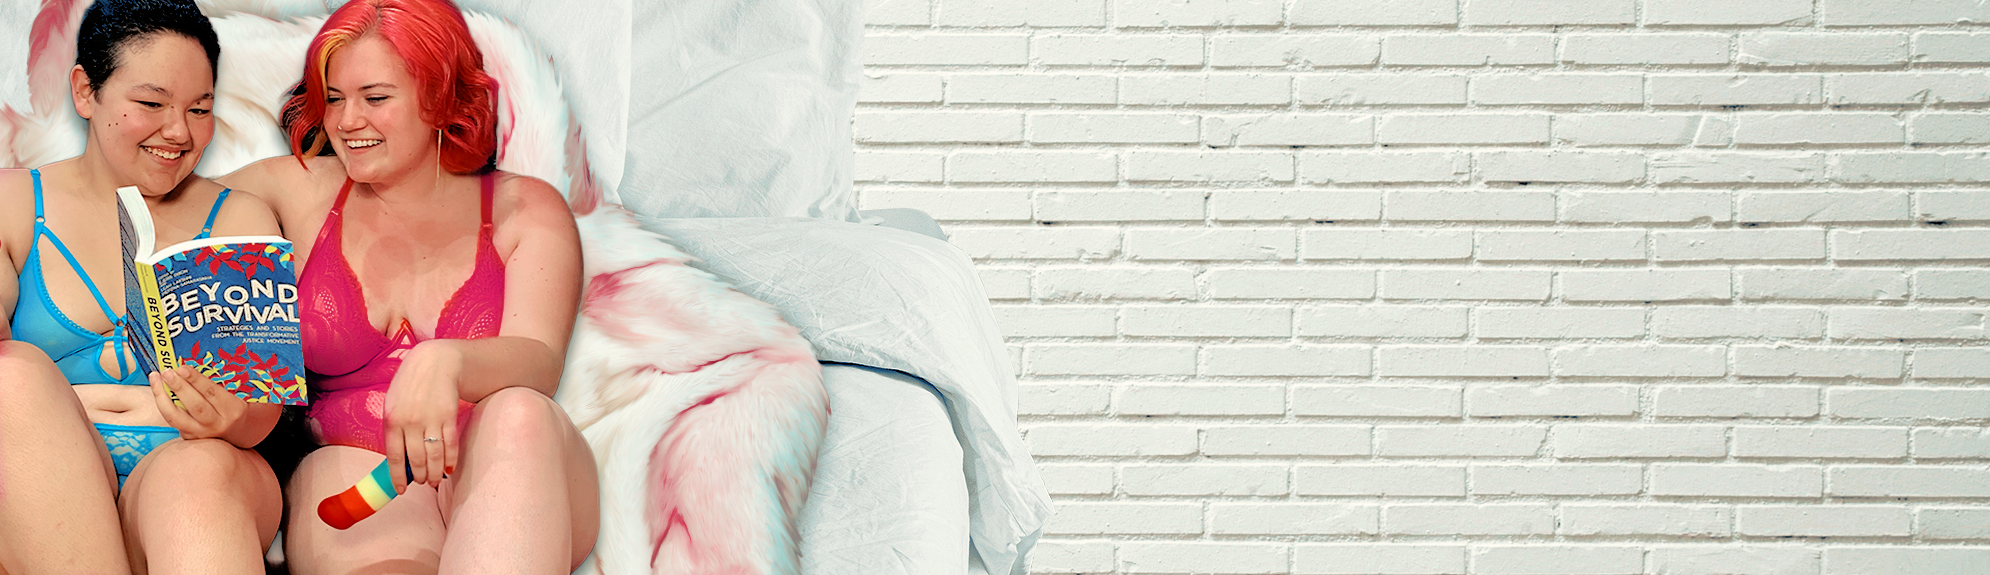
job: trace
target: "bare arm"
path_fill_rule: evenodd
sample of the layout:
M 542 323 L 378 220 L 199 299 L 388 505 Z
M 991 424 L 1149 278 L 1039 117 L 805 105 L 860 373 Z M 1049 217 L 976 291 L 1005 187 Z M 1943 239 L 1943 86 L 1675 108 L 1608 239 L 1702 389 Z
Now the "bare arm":
M 0 212 L 8 213 L 10 221 L 0 222 L 0 341 L 11 340 L 11 321 L 19 295 L 19 277 L 11 249 L 21 248 L 25 257 L 25 249 L 33 247 L 24 242 L 33 242 L 33 233 L 16 235 L 5 227 L 29 222 L 33 213 L 30 193 L 24 189 L 27 184 L 20 181 L 27 179 L 22 170 L 8 170 L 4 176 L 0 176 Z M 10 237 L 18 237 L 12 245 L 6 240 Z
M 431 362 L 453 370 L 460 400 L 476 402 L 505 387 L 528 387 L 550 397 L 556 392 L 579 300 L 581 284 L 580 244 L 574 218 L 556 191 L 539 179 L 513 178 L 511 184 L 519 187 L 516 210 L 500 225 L 506 235 L 515 234 L 517 244 L 506 260 L 504 319 L 498 337 L 472 340 L 440 339 L 424 342 L 411 351 L 408 363 Z
M 265 439 L 280 419 L 282 412 L 282 405 L 263 403 L 250 403 L 238 423 L 222 433 L 219 437 L 232 444 L 245 449 L 253 448 Z
M 214 179 L 221 185 L 238 190 L 247 191 L 262 197 L 273 211 L 280 200 L 271 192 L 288 188 L 287 183 L 279 175 L 278 166 L 272 165 L 276 162 L 291 161 L 293 166 L 296 162 L 286 157 L 266 159 L 254 162 L 242 167 L 235 172 Z
M 0 275 L 0 341 L 11 340 L 11 318 L 18 299 L 18 276 L 12 273 L 15 268 L 4 240 L 0 240 L 0 270 L 5 270 Z
M 280 233 L 293 225 L 293 220 L 301 219 L 291 212 L 310 205 L 310 197 L 314 195 L 312 173 L 292 157 L 283 156 L 254 162 L 234 172 L 215 179 L 222 185 L 257 196 L 266 204 L 268 211 L 274 215 L 277 232 L 270 233 L 291 237 Z
M 455 422 L 458 401 L 480 402 L 505 387 L 530 388 L 551 398 L 557 389 L 581 288 L 579 238 L 573 216 L 556 192 L 538 179 L 511 178 L 499 186 L 513 186 L 511 207 L 497 223 L 499 246 L 514 245 L 506 259 L 503 320 L 497 337 L 478 339 L 432 339 L 416 345 L 405 357 L 391 384 L 386 401 L 386 447 L 391 475 L 400 489 L 404 455 L 408 472 L 417 482 L 435 484 L 455 467 L 459 451 Z

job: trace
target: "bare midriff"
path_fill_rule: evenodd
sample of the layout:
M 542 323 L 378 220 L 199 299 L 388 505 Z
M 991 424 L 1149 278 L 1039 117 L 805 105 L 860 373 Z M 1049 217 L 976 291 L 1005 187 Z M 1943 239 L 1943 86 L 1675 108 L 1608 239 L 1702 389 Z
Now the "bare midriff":
M 157 406 L 149 386 L 141 386 L 110 384 L 81 384 L 69 386 L 77 395 L 90 421 L 96 423 L 124 425 L 169 426 Z M 105 372 L 115 375 L 122 375 L 110 345 L 105 345 L 103 365 Z M 135 368 L 136 362 L 127 356 L 125 366 Z

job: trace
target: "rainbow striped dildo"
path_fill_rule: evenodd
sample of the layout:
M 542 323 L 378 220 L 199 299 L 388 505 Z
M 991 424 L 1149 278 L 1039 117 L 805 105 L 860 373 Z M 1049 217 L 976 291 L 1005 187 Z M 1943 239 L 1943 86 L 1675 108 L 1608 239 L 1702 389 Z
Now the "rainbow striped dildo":
M 390 479 L 388 462 L 384 459 L 377 467 L 351 487 L 336 495 L 324 499 L 318 506 L 318 514 L 325 523 L 339 530 L 344 530 L 375 513 L 397 496 Z

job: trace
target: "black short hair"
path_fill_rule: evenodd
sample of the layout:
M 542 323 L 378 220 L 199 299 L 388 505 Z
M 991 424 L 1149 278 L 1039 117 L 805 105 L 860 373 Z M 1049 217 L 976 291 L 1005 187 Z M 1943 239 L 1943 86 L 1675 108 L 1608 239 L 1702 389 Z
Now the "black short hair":
M 89 80 L 91 90 L 96 91 L 120 67 L 119 57 L 130 43 L 161 33 L 178 34 L 198 42 L 206 52 L 212 73 L 218 78 L 218 63 L 220 52 L 218 37 L 209 20 L 199 9 L 193 0 L 97 0 L 87 9 L 77 35 L 77 64 L 83 68 Z

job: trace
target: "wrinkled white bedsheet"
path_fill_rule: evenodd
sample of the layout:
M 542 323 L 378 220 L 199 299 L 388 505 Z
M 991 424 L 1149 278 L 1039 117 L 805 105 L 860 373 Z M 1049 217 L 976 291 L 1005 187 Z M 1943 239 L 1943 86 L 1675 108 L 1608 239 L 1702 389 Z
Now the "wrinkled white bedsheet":
M 958 446 L 971 518 L 924 512 L 923 505 L 888 512 L 906 523 L 871 529 L 855 522 L 862 512 L 879 512 L 861 497 L 880 493 L 877 505 L 947 497 L 950 479 L 927 480 L 925 470 L 890 464 L 892 458 L 908 461 L 921 450 L 941 459 L 950 455 L 917 426 L 917 410 L 907 406 L 906 425 L 890 425 L 874 407 L 914 405 L 902 389 L 869 382 L 878 393 L 853 392 L 842 382 L 867 378 L 824 370 L 831 397 L 831 428 L 803 522 L 804 561 L 831 573 L 940 573 L 960 571 L 912 569 L 902 565 L 945 550 L 920 548 L 909 557 L 896 556 L 874 543 L 880 535 L 962 531 L 954 521 L 966 521 L 974 567 L 996 574 L 1024 572 L 1022 560 L 1050 514 L 1049 498 L 1016 429 L 1014 372 L 969 258 L 951 245 L 924 235 L 889 228 L 811 218 L 638 219 L 645 228 L 668 236 L 681 250 L 702 260 L 691 264 L 728 280 L 740 291 L 778 307 L 814 346 L 819 359 L 900 371 L 925 380 L 940 396 Z M 835 551 L 862 564 L 836 565 L 816 563 L 809 553 Z M 845 410 L 871 420 L 839 419 Z M 863 429 L 885 436 L 864 438 Z M 854 437 L 862 444 L 844 445 Z
M 962 452 L 939 394 L 923 381 L 898 372 L 848 364 L 823 364 L 823 380 L 833 405 L 809 497 L 800 517 L 802 575 L 963 575 L 969 573 L 968 499 L 962 467 Z

